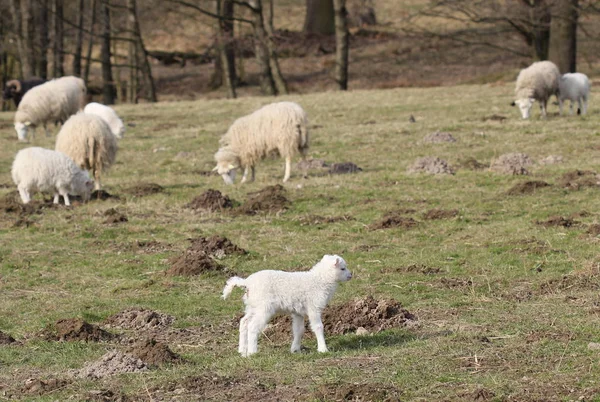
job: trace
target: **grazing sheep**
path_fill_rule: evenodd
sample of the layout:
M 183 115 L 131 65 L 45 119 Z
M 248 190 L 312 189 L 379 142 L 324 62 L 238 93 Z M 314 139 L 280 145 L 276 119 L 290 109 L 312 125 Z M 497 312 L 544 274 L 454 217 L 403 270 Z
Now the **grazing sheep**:
M 85 101 L 86 88 L 83 79 L 71 76 L 67 76 L 52 80 L 37 86 L 28 91 L 23 97 L 15 115 L 14 126 L 20 141 L 26 141 L 29 126 L 35 131 L 36 126 L 43 125 L 47 136 L 47 122 L 60 123 L 64 123 L 69 117 L 82 109 L 84 105 Z
M 518 105 L 523 119 L 529 119 L 531 108 L 535 100 L 539 101 L 542 115 L 545 119 L 547 102 L 552 94 L 558 97 L 560 73 L 556 65 L 549 61 L 542 61 L 534 63 L 525 69 L 521 70 L 517 78 L 515 91 L 516 99 L 512 105 Z
M 589 79 L 585 74 L 579 73 L 569 73 L 562 75 L 559 81 L 559 95 L 558 99 L 559 103 L 559 111 L 562 116 L 563 101 L 570 100 L 570 114 L 573 115 L 573 105 L 576 100 L 578 103 L 578 113 L 585 114 L 587 113 L 588 99 L 591 86 Z
M 117 114 L 111 107 L 95 102 L 91 102 L 85 106 L 84 113 L 97 115 L 105 120 L 110 127 L 112 132 L 118 139 L 122 139 L 125 131 L 125 126 L 122 121 Z
M 33 78 L 26 80 L 11 80 L 6 83 L 5 88 L 3 94 L 3 99 L 6 100 L 12 99 L 16 107 L 18 107 L 24 94 L 34 87 L 42 84 L 46 82 L 45 80 L 38 78 Z
M 71 157 L 76 164 L 83 169 L 91 171 L 95 181 L 95 190 L 101 189 L 100 174 L 105 171 L 115 162 L 117 150 L 117 140 L 107 123 L 101 117 L 94 115 L 81 112 L 70 117 L 62 127 L 57 137 L 55 149 Z
M 217 171 L 223 178 L 226 184 L 233 184 L 235 177 L 235 169 L 243 167 L 244 171 L 241 183 L 248 181 L 248 173 L 251 168 L 252 174 L 250 181 L 254 181 L 256 163 L 272 153 L 278 153 L 280 157 L 285 158 L 285 172 L 283 181 L 286 182 L 290 176 L 292 157 L 299 151 L 304 159 L 309 146 L 309 137 L 307 129 L 307 115 L 300 105 L 292 102 L 280 102 L 267 105 L 249 115 L 236 119 L 220 141 L 221 147 L 214 156 L 217 164 L 213 171 Z
M 21 149 L 17 154 L 12 166 L 12 178 L 18 189 L 22 201 L 25 205 L 30 202 L 32 193 L 36 191 L 45 192 L 54 192 L 54 204 L 59 204 L 59 195 L 63 195 L 65 205 L 70 206 L 69 194 L 82 196 L 84 200 L 88 201 L 93 184 L 87 172 L 81 169 L 65 154 L 52 150 L 36 147 Z
M 256 353 L 258 337 L 272 316 L 278 312 L 291 313 L 292 319 L 293 341 L 291 347 L 291 352 L 299 352 L 301 348 L 301 341 L 304 331 L 304 317 L 308 315 L 311 327 L 317 339 L 318 352 L 327 352 L 321 316 L 321 312 L 326 306 L 336 290 L 338 283 L 350 280 L 352 276 L 344 259 L 336 255 L 326 255 L 312 269 L 306 272 L 289 272 L 269 270 L 258 271 L 245 279 L 235 276 L 228 279 L 221 298 L 226 299 L 236 286 L 245 288 L 246 292 L 243 298 L 246 307 L 244 316 L 240 322 L 239 347 L 238 351 L 242 356 L 246 357 Z

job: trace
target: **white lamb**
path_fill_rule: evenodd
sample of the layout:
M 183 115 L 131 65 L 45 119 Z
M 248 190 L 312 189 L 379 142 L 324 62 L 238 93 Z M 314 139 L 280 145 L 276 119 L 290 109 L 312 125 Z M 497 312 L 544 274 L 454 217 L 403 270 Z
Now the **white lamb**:
M 301 348 L 301 341 L 304 331 L 304 316 L 308 316 L 312 330 L 316 336 L 319 352 L 327 352 L 321 316 L 321 312 L 326 306 L 336 290 L 338 283 L 350 280 L 352 276 L 344 259 L 336 255 L 326 255 L 308 272 L 290 272 L 267 270 L 256 272 L 245 279 L 235 276 L 229 279 L 223 291 L 223 299 L 227 298 L 236 286 L 243 287 L 247 290 L 243 298 L 246 307 L 244 316 L 240 322 L 239 347 L 238 351 L 244 358 L 256 353 L 258 337 L 273 315 L 279 312 L 290 313 L 292 318 L 293 341 L 291 347 L 291 352 L 299 352 Z
M 531 108 L 535 100 L 539 101 L 542 115 L 545 119 L 547 102 L 552 94 L 558 97 L 560 73 L 557 66 L 553 63 L 549 61 L 541 61 L 534 63 L 525 69 L 521 70 L 517 78 L 515 91 L 516 99 L 512 104 L 519 106 L 523 119 L 529 119 Z
M 105 120 L 110 127 L 112 132 L 118 139 L 122 139 L 124 135 L 125 130 L 125 126 L 122 121 L 117 114 L 111 107 L 95 102 L 91 102 L 85 106 L 84 113 L 97 115 Z
M 241 182 L 247 182 L 249 170 L 252 172 L 250 181 L 254 181 L 256 163 L 271 154 L 278 153 L 280 157 L 285 158 L 285 172 L 283 181 L 285 182 L 289 179 L 291 170 L 291 160 L 299 151 L 304 159 L 309 146 L 309 137 L 307 129 L 307 115 L 300 105 L 292 102 L 278 102 L 264 106 L 251 114 L 237 119 L 230 127 L 225 135 L 220 140 L 221 147 L 215 155 L 217 165 L 213 170 L 222 176 L 226 184 L 233 184 L 235 177 L 235 169 L 243 168 L 244 172 Z
M 99 190 L 101 187 L 100 179 L 101 173 L 106 171 L 115 161 L 118 147 L 116 138 L 107 123 L 101 117 L 94 115 L 81 112 L 68 119 L 61 129 L 57 137 L 55 149 L 71 157 L 76 164 L 83 169 L 89 170 L 95 179 L 95 189 Z
M 52 80 L 31 89 L 24 95 L 19 105 L 15 116 L 14 125 L 19 141 L 26 141 L 28 129 L 32 128 L 34 133 L 37 126 L 42 125 L 48 136 L 47 123 L 64 123 L 69 117 L 82 109 L 84 105 L 85 101 L 86 88 L 83 79 L 71 76 L 67 76 Z
M 18 189 L 22 201 L 25 205 L 30 202 L 32 194 L 37 191 L 44 192 L 52 192 L 54 196 L 54 204 L 59 204 L 59 195 L 63 196 L 66 206 L 70 205 L 69 195 L 79 195 L 85 200 L 89 199 L 93 183 L 90 179 L 87 172 L 81 169 L 65 154 L 55 151 L 37 147 L 32 147 L 19 150 L 12 165 L 12 178 Z
M 585 114 L 587 113 L 588 101 L 591 85 L 587 75 L 580 73 L 569 73 L 562 75 L 559 81 L 559 95 L 558 99 L 559 103 L 559 111 L 562 116 L 563 101 L 570 100 L 570 114 L 573 115 L 573 105 L 576 100 L 578 103 L 578 112 Z

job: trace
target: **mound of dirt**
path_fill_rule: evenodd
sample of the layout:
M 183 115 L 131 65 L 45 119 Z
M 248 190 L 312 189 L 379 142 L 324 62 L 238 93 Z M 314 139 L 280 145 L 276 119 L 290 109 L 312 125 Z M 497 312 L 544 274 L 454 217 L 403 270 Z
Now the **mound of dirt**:
M 79 370 L 72 371 L 73 376 L 77 378 L 96 379 L 123 373 L 128 373 L 143 372 L 149 370 L 148 366 L 140 359 L 130 354 L 117 351 L 111 351 L 102 356 L 98 361 L 94 362 Z
M 195 249 L 193 245 L 181 255 L 171 260 L 173 265 L 165 272 L 168 276 L 195 276 L 205 272 L 224 272 L 228 271 L 227 268 L 219 264 L 204 251 Z
M 208 238 L 202 237 L 192 239 L 190 249 L 192 249 L 196 252 L 202 253 L 203 252 L 211 256 L 222 258 L 228 255 L 237 254 L 242 255 L 247 254 L 247 251 L 232 243 L 230 240 L 223 236 L 215 235 Z
M 29 395 L 42 395 L 65 387 L 71 383 L 71 381 L 64 379 L 55 379 L 53 378 L 44 380 L 32 378 L 25 381 L 24 387 L 21 387 L 21 393 Z
M 209 189 L 203 193 L 199 196 L 195 197 L 191 202 L 185 205 L 185 207 L 190 209 L 197 210 L 220 211 L 227 209 L 233 208 L 233 202 L 228 196 L 224 196 L 219 190 Z
M 120 392 L 115 392 L 109 389 L 101 389 L 99 390 L 92 390 L 87 393 L 83 399 L 87 402 L 128 402 L 132 400 L 122 393 Z
M 596 236 L 600 235 L 600 224 L 593 224 L 589 226 L 586 232 L 587 233 Z M 0 342 L 1 344 L 1 340 Z
M 498 173 L 514 175 L 528 175 L 529 173 L 526 167 L 533 165 L 534 161 L 529 158 L 529 156 L 523 153 L 510 153 L 502 155 L 497 159 L 493 161 L 490 167 L 490 170 Z
M 141 360 L 146 364 L 150 366 L 159 366 L 168 363 L 176 363 L 181 361 L 181 357 L 170 350 L 167 345 L 156 341 L 153 339 L 145 339 L 137 342 L 125 351 L 127 353 Z
M 559 181 L 559 185 L 564 188 L 571 190 L 577 190 L 588 187 L 598 187 L 600 184 L 600 177 L 596 172 L 590 171 L 574 170 L 576 171 L 565 173 Z
M 128 218 L 123 214 L 119 212 L 115 209 L 114 208 L 110 208 L 104 212 L 104 216 L 108 217 L 105 219 L 104 223 L 107 224 L 112 224 L 128 222 Z
M 454 170 L 446 161 L 441 159 L 437 157 L 424 157 L 422 158 L 418 158 L 407 170 L 408 173 L 417 173 L 440 174 L 455 174 Z
M 427 220 L 431 220 L 448 219 L 458 216 L 459 212 L 457 209 L 450 210 L 436 209 L 431 209 L 424 213 L 423 218 L 423 219 Z
M 312 225 L 317 225 L 321 224 L 330 223 L 343 222 L 356 220 L 352 216 L 348 215 L 337 216 L 333 216 L 325 217 L 317 215 L 307 215 L 309 216 L 304 216 L 299 219 L 301 226 Z
M 116 195 L 111 194 L 104 190 L 96 190 L 91 193 L 90 201 L 99 200 L 106 200 L 111 199 L 116 200 L 120 200 L 120 197 Z
M 33 201 L 27 204 L 22 203 L 18 192 L 13 192 L 8 194 L 0 200 L 0 211 L 9 214 L 15 214 L 23 216 L 24 215 L 41 214 L 43 209 L 51 208 L 55 207 L 52 201 L 46 202 Z
M 559 155 L 550 155 L 545 158 L 539 160 L 539 164 L 544 165 L 549 165 L 558 164 L 563 162 L 563 157 Z
M 451 143 L 456 142 L 456 139 L 448 132 L 444 132 L 436 131 L 425 136 L 422 141 L 424 143 L 428 143 L 432 144 L 439 143 Z
M 174 321 L 174 317 L 172 316 L 147 309 L 133 307 L 122 311 L 107 318 L 104 322 L 105 326 L 124 329 L 146 330 L 161 329 L 169 327 Z
M 94 342 L 109 341 L 115 338 L 115 335 L 102 329 L 96 325 L 88 323 L 81 319 L 77 318 L 73 318 L 71 319 L 63 319 L 59 320 L 55 323 L 48 326 L 42 331 L 41 336 L 43 339 L 53 341 L 77 341 Z
M 164 188 L 158 184 L 154 183 L 139 183 L 125 190 L 126 192 L 131 194 L 137 197 L 141 197 L 150 195 L 164 192 Z
M 248 193 L 248 199 L 236 210 L 240 213 L 248 215 L 254 215 L 261 212 L 276 213 L 282 212 L 288 209 L 291 202 L 285 197 L 286 191 L 282 185 L 268 186 L 256 192 Z
M 482 163 L 478 162 L 475 158 L 471 157 L 466 158 L 459 161 L 459 166 L 466 169 L 474 171 L 481 170 L 483 170 L 489 168 L 489 164 Z
M 374 223 L 369 226 L 370 230 L 374 230 L 385 229 L 391 228 L 398 227 L 406 229 L 410 229 L 416 226 L 419 223 L 411 217 L 406 217 L 393 213 L 391 214 L 386 214 L 383 219 L 378 222 Z
M 17 343 L 17 341 L 11 336 L 1 331 L 0 332 L 0 345 L 7 345 L 15 343 Z
M 546 227 L 555 227 L 557 226 L 567 228 L 571 227 L 580 223 L 570 218 L 566 218 L 561 216 L 553 216 L 545 221 L 536 221 L 536 224 Z
M 359 167 L 355 164 L 351 162 L 345 162 L 341 163 L 332 163 L 328 170 L 329 174 L 343 174 L 356 173 L 362 171 L 363 169 Z
M 515 185 L 507 191 L 506 195 L 517 195 L 530 194 L 535 193 L 536 189 L 550 186 L 551 185 L 544 181 L 525 181 L 527 182 L 522 182 Z

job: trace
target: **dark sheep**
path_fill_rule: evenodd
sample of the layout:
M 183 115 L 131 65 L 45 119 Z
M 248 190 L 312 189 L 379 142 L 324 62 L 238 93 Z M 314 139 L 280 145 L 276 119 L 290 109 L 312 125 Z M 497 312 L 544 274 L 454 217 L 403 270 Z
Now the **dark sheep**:
M 47 81 L 39 78 L 32 78 L 27 80 L 11 80 L 6 83 L 5 88 L 3 94 L 3 99 L 6 100 L 13 99 L 13 100 L 17 108 L 24 94 L 32 88 Z

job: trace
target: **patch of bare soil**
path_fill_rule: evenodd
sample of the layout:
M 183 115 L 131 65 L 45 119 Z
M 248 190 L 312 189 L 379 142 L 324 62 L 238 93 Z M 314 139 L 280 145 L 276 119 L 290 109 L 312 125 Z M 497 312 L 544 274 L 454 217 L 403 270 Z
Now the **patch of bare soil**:
M 147 309 L 132 307 L 115 314 L 107 318 L 104 322 L 105 326 L 117 328 L 136 330 L 150 330 L 168 328 L 174 321 L 174 317 L 166 314 Z
M 529 173 L 526 167 L 533 165 L 534 161 L 529 158 L 529 156 L 523 153 L 509 153 L 500 156 L 499 158 L 493 161 L 490 167 L 490 170 L 498 173 L 514 175 L 528 175 Z
M 13 337 L 8 334 L 4 333 L 5 332 L 0 331 L 0 345 L 7 345 L 17 343 L 17 342 Z
M 598 187 L 600 184 L 600 178 L 596 172 L 590 171 L 574 170 L 576 171 L 565 173 L 559 181 L 559 185 L 564 188 L 571 190 L 577 190 L 588 187 Z
M 84 398 L 86 402 L 127 402 L 132 400 L 125 395 L 119 392 L 115 392 L 111 390 L 107 389 L 103 389 L 99 390 L 92 390 L 87 393 Z
M 558 164 L 563 162 L 563 157 L 559 155 L 550 155 L 546 157 L 540 160 L 539 159 L 539 164 L 544 165 L 549 165 Z
M 314 225 L 327 224 L 331 223 L 352 221 L 356 219 L 349 215 L 335 216 L 331 216 L 325 217 L 317 215 L 308 215 L 299 218 L 300 224 L 301 226 Z
M 96 190 L 91 193 L 90 201 L 101 200 L 106 200 L 111 199 L 116 200 L 120 200 L 120 197 L 116 195 L 108 193 L 107 191 L 103 190 Z
M 149 370 L 148 366 L 140 359 L 130 354 L 119 351 L 110 351 L 104 355 L 97 361 L 91 363 L 79 370 L 72 371 L 72 375 L 77 378 L 82 378 L 93 379 L 102 378 L 123 373 L 130 373 L 143 372 Z
M 535 223 L 542 226 L 547 227 L 559 227 L 570 228 L 580 223 L 570 218 L 566 218 L 561 216 L 553 216 L 544 221 L 536 221 Z
M 379 271 L 382 273 L 421 273 L 427 275 L 433 275 L 442 272 L 442 269 L 437 267 L 430 267 L 425 265 L 419 264 L 411 264 L 411 265 L 400 267 L 387 268 L 383 268 Z
M 513 250 L 519 252 L 529 253 L 534 254 L 544 254 L 551 251 L 557 252 L 560 250 L 555 250 L 550 248 L 547 242 L 534 238 L 528 238 L 510 242 L 510 245 L 514 247 Z
M 169 349 L 168 346 L 153 339 L 145 339 L 137 342 L 127 349 L 125 352 L 141 360 L 146 364 L 150 366 L 158 366 L 170 363 L 176 363 L 181 361 L 181 357 Z
M 106 218 L 104 222 L 106 224 L 112 224 L 128 222 L 128 218 L 123 214 L 119 212 L 115 209 L 114 208 L 110 208 L 104 212 L 104 216 L 106 216 Z
M 431 209 L 424 213 L 423 218 L 423 219 L 427 220 L 431 220 L 448 219 L 458 216 L 459 212 L 457 209 L 448 210 L 438 209 Z
M 164 188 L 158 184 L 154 183 L 139 183 L 125 190 L 126 192 L 131 194 L 137 197 L 141 197 L 160 193 L 164 192 Z
M 507 117 L 502 115 L 492 114 L 492 115 L 482 118 L 482 121 L 497 121 L 502 122 L 507 119 Z
M 466 158 L 459 161 L 459 166 L 466 169 L 474 171 L 483 170 L 489 168 L 489 164 L 482 163 L 478 162 L 475 158 L 471 157 Z
M 453 168 L 446 161 L 441 159 L 437 157 L 423 157 L 417 159 L 407 170 L 408 173 L 416 173 L 441 174 L 454 174 L 455 172 Z
M 143 254 L 152 254 L 164 252 L 172 250 L 172 245 L 163 243 L 153 240 L 145 241 L 141 241 L 137 240 L 131 243 L 130 249 L 134 250 L 138 253 Z
M 394 386 L 382 384 L 362 383 L 364 384 L 339 384 L 323 384 L 312 394 L 312 398 L 319 401 L 376 401 L 387 402 L 400 401 L 402 396 L 402 391 Z
M 181 255 L 171 260 L 173 265 L 166 271 L 166 275 L 173 276 L 195 276 L 205 272 L 229 272 L 227 268 L 219 264 L 202 249 L 197 249 L 192 245 Z
M 507 195 L 517 195 L 530 194 L 535 193 L 538 188 L 543 188 L 551 185 L 544 181 L 527 181 L 525 182 L 519 183 L 515 185 L 507 191 Z
M 548 280 L 540 285 L 540 294 L 549 294 L 558 293 L 564 290 L 596 290 L 600 289 L 600 282 L 597 274 L 589 273 L 575 273 L 571 274 L 565 275 L 560 278 Z
M 0 210 L 7 214 L 16 214 L 22 216 L 36 214 L 41 214 L 44 209 L 53 208 L 55 207 L 51 200 L 42 202 L 38 201 L 32 201 L 26 205 L 22 203 L 18 192 L 13 192 L 8 194 L 0 200 Z
M 222 258 L 228 255 L 238 254 L 239 255 L 243 255 L 247 254 L 247 251 L 232 243 L 230 240 L 223 236 L 218 235 L 214 235 L 208 238 L 202 237 L 192 239 L 190 249 L 192 249 L 196 252 L 203 252 L 211 256 L 218 258 Z
M 53 378 L 44 380 L 33 378 L 27 380 L 20 390 L 22 394 L 31 395 L 42 395 L 68 386 L 71 382 L 70 380 L 62 379 L 57 379 Z
M 600 235 L 600 224 L 591 224 L 586 231 L 586 233 L 596 236 Z
M 362 171 L 363 169 L 359 167 L 355 164 L 351 162 L 344 162 L 340 163 L 332 163 L 328 170 L 329 174 L 343 174 L 356 173 Z
M 458 278 L 441 278 L 440 281 L 441 286 L 445 288 L 452 289 L 462 289 L 471 288 L 473 284 L 472 280 L 468 279 Z
M 102 329 L 96 325 L 88 323 L 79 318 L 72 318 L 70 319 L 62 319 L 53 324 L 48 325 L 40 334 L 40 337 L 46 340 L 53 341 L 76 341 L 95 342 L 110 341 L 117 336 Z
M 185 207 L 190 209 L 197 210 L 220 211 L 227 209 L 233 208 L 234 205 L 232 201 L 228 196 L 224 196 L 219 190 L 209 189 L 203 193 L 199 196 L 195 197 L 191 202 L 185 205 Z
M 456 140 L 452 135 L 452 134 L 448 132 L 444 132 L 436 131 L 425 136 L 422 141 L 424 143 L 436 144 L 437 143 L 451 143 L 456 142 Z
M 238 213 L 249 215 L 254 215 L 261 212 L 278 213 L 282 212 L 288 209 L 291 203 L 286 197 L 286 189 L 280 184 L 272 186 L 268 186 L 256 192 L 248 193 L 248 198 L 237 210 Z
M 396 213 L 392 212 L 387 214 L 378 222 L 369 225 L 369 230 L 375 230 L 392 228 L 399 227 L 405 229 L 410 229 L 418 225 L 418 221 L 415 220 L 411 217 L 402 216 Z

